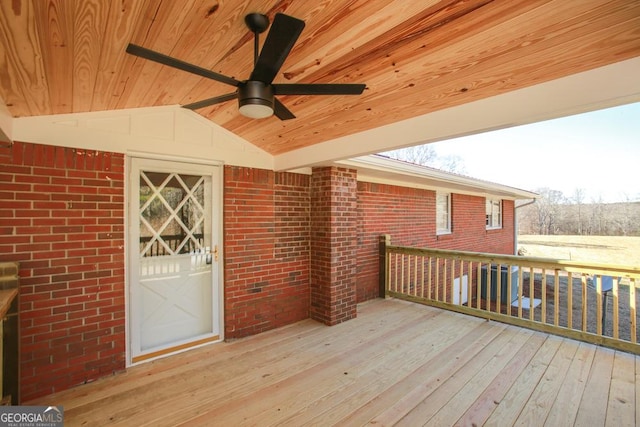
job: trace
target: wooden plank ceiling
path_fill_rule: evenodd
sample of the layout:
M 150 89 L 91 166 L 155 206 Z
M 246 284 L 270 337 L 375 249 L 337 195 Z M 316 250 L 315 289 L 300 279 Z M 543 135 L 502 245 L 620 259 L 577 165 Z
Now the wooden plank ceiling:
M 320 2 L 300 0 L 32 0 L 0 1 L 0 96 L 14 117 L 184 104 L 234 91 L 232 87 L 125 54 L 126 45 L 131 42 L 240 80 L 247 79 L 253 66 L 253 37 L 244 24 L 244 14 L 257 11 L 272 17 L 279 11 L 306 21 L 305 29 L 274 82 L 334 83 L 366 83 L 367 88 L 362 96 L 281 96 L 281 100 L 298 118 L 283 122 L 274 117 L 254 121 L 239 115 L 235 101 L 201 109 L 198 113 L 275 155 L 372 128 L 640 56 L 640 2 L 635 0 L 424 0 L 325 0 Z

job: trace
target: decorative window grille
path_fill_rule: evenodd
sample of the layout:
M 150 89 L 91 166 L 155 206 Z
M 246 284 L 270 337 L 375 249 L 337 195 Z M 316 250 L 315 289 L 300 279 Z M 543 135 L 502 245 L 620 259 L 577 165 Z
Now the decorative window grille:
M 205 177 L 195 175 L 142 171 L 140 175 L 140 203 L 139 208 L 140 230 L 140 253 L 142 257 L 163 256 L 204 252 L 204 222 L 205 218 L 204 205 L 204 183 Z

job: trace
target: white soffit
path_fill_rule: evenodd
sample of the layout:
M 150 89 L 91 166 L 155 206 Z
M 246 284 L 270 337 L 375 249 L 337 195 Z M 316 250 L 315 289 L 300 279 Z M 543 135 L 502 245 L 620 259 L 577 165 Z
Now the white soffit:
M 306 147 L 276 156 L 275 161 L 276 170 L 288 170 L 405 147 L 444 140 L 467 135 L 532 123 L 615 106 L 640 101 L 640 85 L 637 80 L 640 75 L 640 57 L 596 69 L 485 99 L 439 111 Z

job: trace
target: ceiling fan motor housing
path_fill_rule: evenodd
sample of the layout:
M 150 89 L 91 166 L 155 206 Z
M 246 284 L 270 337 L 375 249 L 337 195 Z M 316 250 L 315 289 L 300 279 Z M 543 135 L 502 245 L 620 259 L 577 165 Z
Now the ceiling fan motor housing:
M 256 118 L 267 117 L 273 114 L 274 102 L 274 94 L 273 87 L 269 84 L 259 81 L 253 81 L 251 80 L 238 85 L 238 100 L 241 113 Z M 257 114 L 260 116 L 255 117 L 244 112 L 252 111 L 254 115 Z M 261 115 L 260 111 L 264 111 Z

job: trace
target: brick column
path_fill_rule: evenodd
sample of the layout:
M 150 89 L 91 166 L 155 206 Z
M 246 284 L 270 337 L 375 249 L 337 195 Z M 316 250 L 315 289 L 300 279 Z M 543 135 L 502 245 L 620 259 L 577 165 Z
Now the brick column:
M 310 317 L 329 325 L 334 325 L 356 317 L 356 267 L 357 245 L 357 174 L 355 170 L 332 167 L 313 168 L 311 180 L 311 275 L 310 280 L 311 294 Z

